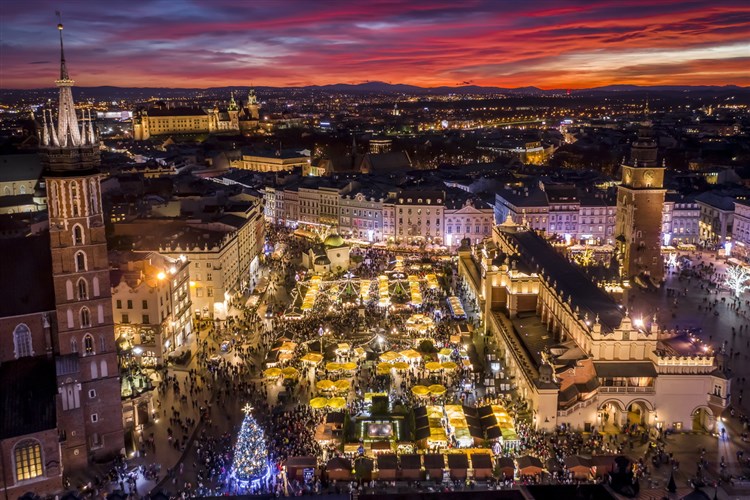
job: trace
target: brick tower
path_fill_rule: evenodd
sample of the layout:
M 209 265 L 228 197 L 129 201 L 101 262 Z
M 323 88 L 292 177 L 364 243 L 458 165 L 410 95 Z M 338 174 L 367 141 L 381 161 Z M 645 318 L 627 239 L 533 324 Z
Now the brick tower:
M 657 159 L 657 145 L 649 129 L 642 129 L 632 146 L 630 161 L 622 164 L 622 182 L 618 188 L 617 199 L 616 239 L 620 257 L 622 276 L 627 279 L 639 275 L 648 275 L 657 286 L 663 277 L 663 260 L 661 254 L 662 211 L 665 198 L 665 189 L 663 189 L 664 167 L 659 167 Z
M 63 465 L 68 470 L 83 469 L 92 460 L 105 460 L 118 455 L 124 449 L 124 440 L 119 373 L 114 333 L 108 257 L 102 209 L 99 166 L 100 162 L 99 148 L 90 115 L 82 114 L 80 122 L 76 112 L 71 89 L 74 82 L 69 78 L 64 57 L 62 31 L 60 23 L 61 64 L 60 77 L 55 83 L 59 88 L 59 106 L 56 127 L 51 111 L 44 114 L 40 142 L 48 197 L 50 238 L 56 306 L 57 330 L 53 343 L 57 360 L 58 406 L 57 410 Z

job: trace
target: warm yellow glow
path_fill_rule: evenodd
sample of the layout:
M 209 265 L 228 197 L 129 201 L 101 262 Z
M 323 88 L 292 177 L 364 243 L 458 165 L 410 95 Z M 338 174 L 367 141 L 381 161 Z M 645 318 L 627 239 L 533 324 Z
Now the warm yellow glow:
M 164 272 L 159 272 L 157 275 L 157 279 L 161 280 L 165 279 L 166 276 Z

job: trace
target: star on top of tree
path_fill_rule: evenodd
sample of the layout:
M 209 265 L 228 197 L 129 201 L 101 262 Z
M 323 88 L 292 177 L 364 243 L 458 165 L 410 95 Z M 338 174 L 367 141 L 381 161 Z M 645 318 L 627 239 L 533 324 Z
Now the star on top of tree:
M 243 412 L 247 415 L 249 415 L 253 409 L 253 407 L 249 404 L 251 403 L 247 403 L 242 409 Z

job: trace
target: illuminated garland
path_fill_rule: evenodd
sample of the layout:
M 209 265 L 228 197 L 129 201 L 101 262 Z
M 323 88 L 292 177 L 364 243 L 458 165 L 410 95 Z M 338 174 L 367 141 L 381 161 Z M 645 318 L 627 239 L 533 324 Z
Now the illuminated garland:
M 243 409 L 245 416 L 234 449 L 234 455 L 232 467 L 232 474 L 238 481 L 243 482 L 257 481 L 266 477 L 268 473 L 267 454 L 266 446 L 263 431 L 251 415 L 252 407 L 248 404 Z

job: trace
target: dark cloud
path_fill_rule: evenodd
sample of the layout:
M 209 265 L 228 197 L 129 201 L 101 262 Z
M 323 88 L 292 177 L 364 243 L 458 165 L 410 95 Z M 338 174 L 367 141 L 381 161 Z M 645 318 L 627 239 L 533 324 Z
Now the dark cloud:
M 322 84 L 333 82 L 376 79 L 425 85 L 450 85 L 458 81 L 505 86 L 526 85 L 578 87 L 628 81 L 664 83 L 670 76 L 668 59 L 633 65 L 629 54 L 651 51 L 666 59 L 673 51 L 717 48 L 715 57 L 708 51 L 694 53 L 704 66 L 682 61 L 672 83 L 741 83 L 748 75 L 724 48 L 750 45 L 750 5 L 747 1 L 653 0 L 536 0 L 530 3 L 507 0 L 412 0 L 326 1 L 290 0 L 247 2 L 243 0 L 128 0 L 80 0 L 63 4 L 67 60 L 79 85 L 156 85 L 177 86 L 246 84 L 249 77 L 259 85 Z M 6 2 L 1 20 L 4 88 L 49 86 L 56 75 L 57 36 L 55 11 L 60 1 L 37 0 L 33 10 L 21 2 Z M 560 63 L 570 61 L 572 68 Z

